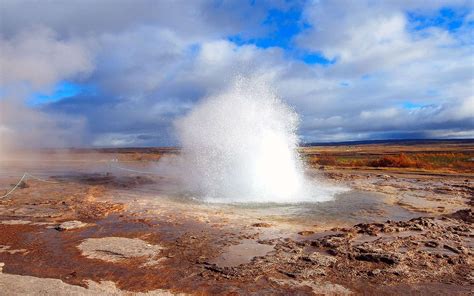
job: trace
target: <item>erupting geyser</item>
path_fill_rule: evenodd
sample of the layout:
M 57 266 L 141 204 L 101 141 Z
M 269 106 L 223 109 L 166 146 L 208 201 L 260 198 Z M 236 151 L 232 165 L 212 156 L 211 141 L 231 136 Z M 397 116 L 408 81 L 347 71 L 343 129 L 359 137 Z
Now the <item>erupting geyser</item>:
M 322 190 L 305 179 L 303 164 L 297 153 L 298 139 L 296 132 L 299 120 L 298 115 L 275 94 L 267 83 L 253 79 L 239 78 L 228 90 L 218 95 L 206 98 L 187 115 L 176 123 L 179 138 L 183 148 L 181 158 L 181 172 L 185 188 L 208 201 L 227 202 L 286 202 L 319 201 L 330 199 L 332 195 L 330 189 Z

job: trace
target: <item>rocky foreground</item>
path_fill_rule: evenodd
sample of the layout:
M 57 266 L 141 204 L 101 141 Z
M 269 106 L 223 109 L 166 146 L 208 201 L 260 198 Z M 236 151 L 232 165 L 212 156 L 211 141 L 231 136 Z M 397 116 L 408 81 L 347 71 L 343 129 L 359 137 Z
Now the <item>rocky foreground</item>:
M 232 268 L 220 268 L 214 265 L 206 265 L 208 271 L 203 274 L 209 277 L 218 278 L 251 280 L 264 274 L 276 283 L 299 288 L 306 286 L 311 287 L 313 292 L 324 293 L 331 291 L 337 294 L 349 294 L 353 292 L 376 294 L 416 291 L 448 292 L 452 295 L 458 293 L 462 294 L 471 291 L 474 283 L 474 255 L 472 251 L 474 234 L 472 224 L 474 218 L 472 210 L 462 210 L 450 215 L 437 218 L 417 218 L 407 221 L 365 224 L 359 224 L 349 228 L 334 229 L 325 233 L 309 234 L 300 240 L 282 239 L 259 240 L 259 243 L 274 245 L 274 251 L 265 256 L 254 259 L 251 263 Z
M 30 180 L 13 196 L 0 201 L 0 291 L 6 295 L 28 294 L 77 295 L 111 294 L 116 295 L 142 294 L 153 295 L 192 294 L 343 295 L 356 294 L 373 295 L 428 295 L 465 295 L 474 292 L 474 271 L 472 189 L 465 178 L 449 178 L 441 179 L 376 175 L 333 173 L 332 180 L 365 190 L 381 192 L 393 197 L 393 202 L 421 215 L 417 219 L 335 226 L 324 229 L 293 224 L 278 220 L 264 219 L 242 213 L 201 208 L 192 205 L 160 201 L 152 207 L 135 194 L 129 201 L 117 199 L 119 194 L 156 181 L 151 178 L 132 176 L 90 175 L 67 179 L 55 178 L 61 185 Z

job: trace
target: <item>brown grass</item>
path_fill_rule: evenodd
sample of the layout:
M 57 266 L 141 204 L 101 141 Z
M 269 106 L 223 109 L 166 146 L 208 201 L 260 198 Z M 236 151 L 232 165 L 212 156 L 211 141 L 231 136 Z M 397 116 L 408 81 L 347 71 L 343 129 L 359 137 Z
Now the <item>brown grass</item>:
M 337 151 L 333 152 L 325 151 L 319 155 L 308 155 L 306 158 L 308 163 L 312 166 L 316 166 L 320 165 L 324 166 L 345 167 L 388 168 L 411 168 L 427 170 L 446 170 L 460 172 L 474 172 L 474 154 L 471 152 L 420 152 L 422 151 L 410 152 L 392 153 L 385 155 L 382 153 L 352 153 Z
M 403 153 L 393 156 L 384 156 L 381 158 L 371 161 L 367 161 L 367 166 L 374 167 L 385 167 L 406 168 L 419 168 L 432 169 L 432 165 L 429 163 L 420 159 L 417 157 L 409 156 Z

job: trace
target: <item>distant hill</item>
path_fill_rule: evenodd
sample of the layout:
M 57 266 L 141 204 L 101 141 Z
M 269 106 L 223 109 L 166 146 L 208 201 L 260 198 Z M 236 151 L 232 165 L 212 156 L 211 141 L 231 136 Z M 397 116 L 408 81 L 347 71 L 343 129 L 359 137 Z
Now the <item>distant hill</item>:
M 435 144 L 474 144 L 474 139 L 393 139 L 391 140 L 372 140 L 354 141 L 332 142 L 319 142 L 303 143 L 300 145 L 304 147 L 315 146 L 336 146 L 359 145 L 369 145 L 373 144 L 388 145 L 392 144 L 405 145 Z

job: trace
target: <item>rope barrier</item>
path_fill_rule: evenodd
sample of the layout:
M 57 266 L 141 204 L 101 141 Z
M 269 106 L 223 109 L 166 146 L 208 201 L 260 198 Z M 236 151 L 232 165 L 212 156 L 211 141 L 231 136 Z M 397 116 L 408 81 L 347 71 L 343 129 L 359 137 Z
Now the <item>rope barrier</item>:
M 27 172 L 25 172 L 16 185 L 9 191 L 4 195 L 0 196 L 0 200 L 7 197 L 11 194 L 19 187 L 22 182 L 29 178 L 31 178 L 41 182 L 57 184 L 62 182 L 46 180 L 39 177 L 33 175 Z M 114 164 L 110 161 L 110 166 L 117 169 L 133 172 L 138 173 L 145 174 L 160 175 L 154 172 L 136 170 L 119 166 Z
M 36 180 L 43 182 L 50 183 L 61 183 L 59 182 L 53 181 L 49 181 L 35 176 L 27 172 L 25 172 L 21 178 L 15 186 L 3 196 L 0 196 L 0 199 L 2 199 L 9 196 L 11 194 L 19 187 L 21 183 L 27 179 L 29 177 Z
M 46 180 L 33 175 L 29 173 L 24 173 L 26 174 L 33 179 L 43 182 L 57 184 L 62 182 L 54 181 Z
M 27 176 L 27 172 L 26 174 L 25 172 L 17 184 L 8 192 L 5 195 L 1 196 L 0 195 L 0 199 L 7 197 L 11 194 L 17 189 Z

